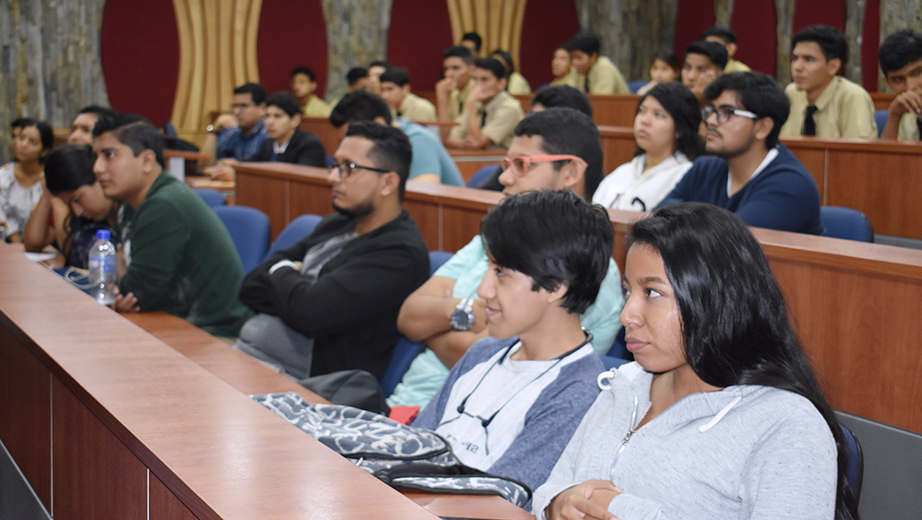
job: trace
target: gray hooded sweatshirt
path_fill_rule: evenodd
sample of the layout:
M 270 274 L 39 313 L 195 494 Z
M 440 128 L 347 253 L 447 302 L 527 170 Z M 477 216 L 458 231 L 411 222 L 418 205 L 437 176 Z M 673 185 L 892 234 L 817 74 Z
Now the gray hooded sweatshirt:
M 607 509 L 621 520 L 664 519 L 795 519 L 814 520 L 834 518 L 837 478 L 836 446 L 828 425 L 810 401 L 792 392 L 761 386 L 732 386 L 716 392 L 695 393 L 681 399 L 641 428 L 633 431 L 649 409 L 652 375 L 635 362 L 599 375 L 599 386 L 604 389 L 586 414 L 545 484 L 534 493 L 533 510 L 539 520 L 545 520 L 544 511 L 554 497 L 568 488 L 591 479 L 609 480 L 624 491 L 611 501 Z

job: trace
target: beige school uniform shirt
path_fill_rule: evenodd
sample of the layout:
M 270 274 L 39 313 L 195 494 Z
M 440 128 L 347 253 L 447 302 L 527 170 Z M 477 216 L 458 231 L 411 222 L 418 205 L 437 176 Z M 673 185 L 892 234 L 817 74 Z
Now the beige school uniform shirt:
M 530 94 L 532 92 L 528 81 L 518 72 L 514 72 L 508 77 L 507 92 L 513 96 Z
M 580 76 L 575 70 L 576 69 L 571 68 L 568 73 L 568 74 L 560 78 L 556 78 L 552 81 L 550 83 L 551 86 L 567 85 L 578 89 L 578 85 Z
M 607 57 L 603 56 L 599 56 L 589 71 L 588 78 L 588 90 L 586 83 L 587 76 L 583 75 L 578 75 L 576 88 L 585 93 L 598 94 L 628 94 L 629 90 L 628 86 L 623 76 L 615 64 Z
M 874 106 L 869 94 L 859 85 L 839 76 L 835 76 L 817 99 L 815 105 L 819 110 L 813 115 L 816 126 L 816 136 L 826 138 L 877 139 L 877 129 L 874 116 Z M 791 103 L 789 116 L 780 133 L 781 137 L 801 136 L 808 102 L 806 92 L 798 90 L 795 84 L 791 83 L 786 87 L 785 92 Z
M 307 117 L 325 118 L 329 117 L 332 109 L 329 105 L 317 96 L 313 95 L 308 103 L 302 107 L 303 114 Z
M 450 116 L 453 121 L 460 123 L 459 119 L 463 113 L 463 106 L 474 86 L 474 81 L 471 77 L 466 84 L 463 89 L 454 89 L 450 92 L 449 103 Z
M 741 72 L 749 72 L 752 70 L 748 66 L 741 62 L 736 60 L 730 59 L 724 69 L 724 73 Z
M 920 119 L 916 114 L 910 113 L 906 113 L 901 117 L 898 133 L 898 140 L 903 141 L 920 141 L 920 133 L 918 123 Z
M 486 113 L 481 130 L 494 144 L 508 148 L 513 137 L 514 128 L 523 119 L 524 115 L 520 102 L 505 91 L 501 91 L 488 103 L 478 108 L 478 118 L 481 114 Z M 462 117 L 459 125 L 452 128 L 450 136 L 456 138 L 464 138 L 467 134 L 467 117 Z
M 431 102 L 410 92 L 403 99 L 398 110 L 391 109 L 392 115 L 405 118 L 412 121 L 423 122 L 436 121 L 436 108 Z

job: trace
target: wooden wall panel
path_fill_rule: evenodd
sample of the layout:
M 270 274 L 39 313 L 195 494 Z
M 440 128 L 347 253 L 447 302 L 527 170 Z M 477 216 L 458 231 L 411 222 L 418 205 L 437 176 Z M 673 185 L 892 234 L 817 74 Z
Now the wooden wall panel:
M 227 0 L 220 2 L 211 2 L 204 0 L 173 0 L 180 40 L 180 68 L 174 105 L 171 120 L 183 137 L 195 139 L 211 121 L 211 111 L 228 109 L 232 101 L 234 88 L 246 82 L 260 82 L 256 56 L 256 36 L 262 0 Z
M 442 250 L 442 242 L 440 234 L 441 228 L 441 213 L 438 206 L 414 200 L 405 200 L 403 204 L 404 209 L 408 212 L 415 221 L 419 227 L 427 247 L 429 251 Z
M 238 205 L 258 208 L 269 216 L 271 231 L 271 238 L 274 240 L 290 220 L 287 210 L 287 205 L 282 203 L 288 199 L 288 185 L 285 181 L 273 179 L 266 182 L 262 179 L 257 179 L 247 174 L 238 172 L 236 176 L 236 201 Z
M 166 487 L 155 475 L 151 474 L 149 481 L 149 508 L 150 512 L 148 520 L 197 520 L 197 517 L 190 512 Z
M 9 329 L 5 323 L 0 323 L 0 438 L 47 510 L 51 510 L 51 378 L 49 372 Z
M 922 219 L 918 210 L 919 198 L 922 191 L 922 155 L 893 154 L 885 153 L 871 155 L 857 151 L 836 150 L 829 153 L 827 200 L 828 205 L 852 207 L 863 211 L 871 221 L 876 233 L 922 239 Z
M 61 383 L 55 378 L 52 383 L 53 413 L 53 435 L 54 499 L 52 516 L 57 520 L 80 520 L 89 518 L 131 520 L 147 520 L 147 468 Z

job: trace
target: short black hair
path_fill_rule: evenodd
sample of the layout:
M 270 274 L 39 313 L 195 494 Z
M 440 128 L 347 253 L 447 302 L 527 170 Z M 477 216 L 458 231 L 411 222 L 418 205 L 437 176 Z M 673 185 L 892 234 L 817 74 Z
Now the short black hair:
M 314 72 L 310 69 L 306 67 L 302 66 L 298 66 L 293 69 L 290 74 L 290 77 L 294 78 L 293 77 L 299 74 L 303 74 L 307 76 L 311 82 L 316 82 L 316 76 Z
M 44 167 L 46 185 L 50 193 L 56 196 L 62 193 L 72 192 L 83 186 L 92 185 L 97 181 L 93 170 L 95 155 L 90 145 L 65 144 L 55 148 L 47 157 Z
M 267 96 L 267 92 L 260 84 L 254 83 L 248 83 L 234 89 L 233 94 L 250 94 L 252 101 L 255 105 L 260 105 L 266 102 Z
M 681 70 L 682 66 L 678 58 L 674 52 L 670 50 L 660 50 L 651 62 L 651 66 L 656 60 L 660 60 L 667 64 L 671 68 L 678 74 L 682 71 Z
M 709 101 L 715 100 L 726 90 L 735 92 L 743 108 L 756 114 L 759 118 L 770 117 L 773 121 L 773 127 L 771 133 L 766 137 L 765 146 L 770 149 L 777 145 L 779 133 L 789 114 L 790 108 L 790 102 L 788 98 L 772 77 L 761 73 L 753 72 L 736 72 L 719 76 L 705 89 L 704 94 Z
M 468 65 L 470 65 L 474 63 L 473 55 L 470 49 L 466 47 L 462 46 L 453 46 L 446 50 L 443 54 L 443 60 L 452 57 L 457 57 L 461 59 Z
M 486 70 L 493 74 L 498 81 L 506 77 L 506 72 L 505 68 L 500 61 L 495 58 L 488 57 L 486 58 L 481 58 L 476 60 L 474 64 L 475 67 L 481 69 Z
M 276 106 L 290 117 L 302 114 L 298 100 L 288 91 L 280 91 L 270 96 L 266 102 L 267 106 Z
M 736 43 L 737 39 L 734 33 L 728 28 L 713 26 L 702 32 L 699 38 L 700 40 L 704 40 L 708 37 L 716 37 L 722 40 L 725 44 Z
M 166 168 L 163 152 L 164 148 L 163 137 L 154 125 L 145 118 L 137 114 L 118 114 L 114 116 L 101 118 L 93 128 L 93 138 L 98 137 L 104 133 L 111 132 L 120 143 L 130 148 L 136 157 L 145 150 L 153 150 L 157 162 L 162 168 Z
M 385 69 L 386 70 L 390 69 L 392 66 L 390 63 L 384 60 L 376 60 L 368 64 L 368 69 L 372 68 L 373 67 L 381 67 Z
M 476 32 L 468 32 L 463 35 L 461 41 L 469 41 L 473 43 L 476 51 L 480 52 L 482 45 L 482 39 L 480 35 Z
M 400 178 L 399 187 L 399 201 L 403 200 L 412 160 L 412 147 L 408 138 L 403 131 L 388 125 L 382 125 L 368 121 L 359 121 L 351 123 L 346 133 L 346 137 L 361 137 L 369 140 L 374 143 L 368 154 L 369 158 L 373 161 L 374 167 L 396 172 Z M 360 92 L 356 91 L 350 95 Z
M 347 83 L 351 86 L 353 85 L 362 79 L 367 77 L 368 73 L 367 69 L 363 67 L 353 67 L 347 72 L 346 77 Z
M 812 25 L 796 33 L 792 38 L 791 49 L 793 50 L 798 43 L 807 42 L 812 42 L 817 44 L 821 49 L 826 60 L 839 59 L 843 67 L 847 61 L 848 53 L 848 44 L 843 33 L 837 28 L 826 25 Z
M 363 90 L 357 90 L 345 95 L 334 107 L 329 118 L 331 123 L 336 129 L 345 125 L 360 122 L 372 122 L 379 117 L 383 118 L 386 124 L 390 125 L 392 121 L 392 115 L 389 107 L 383 99 L 373 93 Z
M 656 99 L 673 120 L 676 135 L 675 142 L 675 150 L 685 155 L 689 160 L 693 160 L 704 153 L 705 147 L 704 142 L 699 133 L 699 129 L 701 122 L 701 111 L 696 97 L 690 90 L 680 83 L 675 82 L 657 84 L 639 99 L 638 112 L 641 105 L 648 96 Z M 638 148 L 638 153 L 643 151 Z
M 98 105 L 90 105 L 81 109 L 76 115 L 91 114 L 95 115 L 99 119 L 106 117 L 110 117 L 116 114 L 116 112 L 110 108 L 105 107 Z
M 584 198 L 590 202 L 603 176 L 602 168 L 603 160 L 599 132 L 595 124 L 589 116 L 575 109 L 564 107 L 557 107 L 530 114 L 518 123 L 513 133 L 517 137 L 524 136 L 529 137 L 538 136 L 542 138 L 542 150 L 548 154 L 571 154 L 581 158 L 588 164 L 584 176 Z M 558 171 L 569 161 L 555 161 L 552 166 Z
M 581 314 L 595 301 L 608 270 L 613 244 L 613 227 L 606 211 L 600 205 L 592 205 L 569 190 L 541 190 L 517 194 L 504 199 L 490 210 L 481 222 L 480 232 L 484 245 L 497 265 L 523 273 L 532 279 L 532 290 L 537 292 L 541 288 L 552 292 L 564 284 L 568 289 L 560 306 L 572 314 Z
M 410 77 L 406 68 L 398 67 L 393 67 L 381 74 L 379 78 L 379 82 L 390 82 L 395 84 L 398 86 L 402 86 L 410 84 Z
M 691 44 L 685 49 L 686 59 L 689 54 L 698 54 L 703 55 L 709 59 L 714 66 L 722 70 L 726 67 L 729 59 L 728 53 L 725 46 L 717 42 L 699 41 Z
M 508 75 L 511 75 L 516 70 L 514 62 L 512 56 L 507 52 L 501 49 L 495 49 L 491 54 L 492 57 L 496 57 L 503 63 Z
M 906 29 L 894 33 L 886 37 L 880 45 L 878 54 L 880 66 L 882 71 L 885 76 L 890 72 L 901 69 L 910 63 L 917 61 L 922 60 L 922 35 Z
M 570 39 L 565 48 L 570 51 L 581 51 L 590 56 L 599 54 L 601 49 L 601 41 L 597 35 L 590 33 L 578 33 Z
M 28 126 L 32 126 L 35 124 L 35 120 L 31 118 L 22 117 L 14 119 L 11 123 L 11 130 L 17 128 L 22 128 Z
M 588 98 L 584 93 L 573 87 L 568 85 L 546 85 L 539 88 L 536 92 L 531 101 L 531 106 L 542 105 L 545 109 L 557 107 L 568 107 L 584 113 L 592 118 L 592 106 Z

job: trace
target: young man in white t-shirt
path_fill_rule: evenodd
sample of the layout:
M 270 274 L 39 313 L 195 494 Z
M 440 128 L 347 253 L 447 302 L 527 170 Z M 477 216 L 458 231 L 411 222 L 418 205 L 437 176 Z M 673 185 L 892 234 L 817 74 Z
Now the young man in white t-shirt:
M 436 431 L 449 441 L 456 456 L 466 465 L 497 475 L 515 479 L 534 490 L 543 483 L 581 419 L 599 393 L 595 377 L 604 370 L 598 356 L 592 351 L 592 335 L 580 327 L 580 314 L 594 302 L 607 271 L 614 234 L 607 214 L 601 208 L 592 206 L 571 191 L 542 191 L 524 193 L 508 197 L 490 211 L 481 223 L 481 236 L 489 258 L 489 268 L 477 291 L 485 302 L 489 336 L 474 344 L 453 368 L 444 385 L 411 425 Z M 451 319 L 462 321 L 468 317 L 461 311 Z

